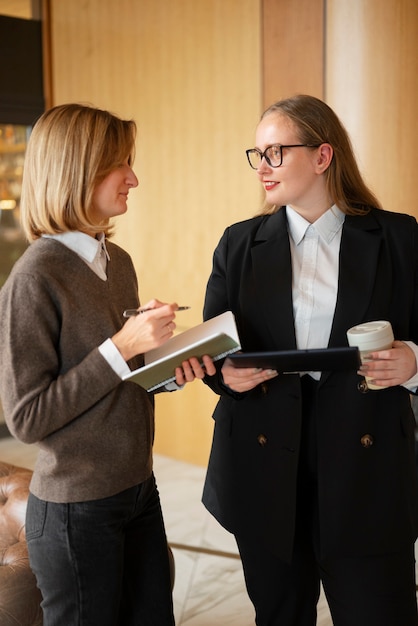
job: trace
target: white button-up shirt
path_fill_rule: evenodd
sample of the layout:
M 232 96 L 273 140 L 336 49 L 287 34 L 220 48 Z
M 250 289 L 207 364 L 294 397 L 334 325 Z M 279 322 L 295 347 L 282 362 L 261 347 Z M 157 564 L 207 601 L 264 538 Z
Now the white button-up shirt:
M 78 231 L 71 231 L 53 235 L 42 235 L 45 237 L 55 239 L 77 254 L 91 269 L 102 280 L 106 281 L 107 277 L 106 270 L 110 257 L 106 247 L 105 237 L 104 233 L 99 233 L 96 238 Z M 122 378 L 130 373 L 130 369 L 112 340 L 108 338 L 98 348 L 102 355 L 117 374 Z M 165 386 L 166 391 L 173 391 L 183 388 L 174 381 Z
M 326 348 L 328 345 L 337 297 L 339 270 L 339 256 L 343 224 L 346 217 L 335 204 L 312 224 L 306 220 L 289 206 L 286 207 L 292 263 L 292 291 L 297 349 Z M 414 392 L 418 384 L 418 373 L 403 385 L 408 389 Z M 406 342 L 413 350 L 418 362 L 418 347 L 412 342 Z M 320 372 L 308 372 L 314 379 L 319 380 Z

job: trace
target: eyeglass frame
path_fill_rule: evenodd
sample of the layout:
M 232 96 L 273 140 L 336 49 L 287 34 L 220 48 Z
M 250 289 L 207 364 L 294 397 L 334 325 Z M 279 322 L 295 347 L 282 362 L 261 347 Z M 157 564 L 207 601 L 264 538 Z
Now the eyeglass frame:
M 268 146 L 264 152 L 263 152 L 257 148 L 247 149 L 246 154 L 248 162 L 251 168 L 256 170 L 259 166 L 255 167 L 251 164 L 250 157 L 250 153 L 258 153 L 260 157 L 260 164 L 261 164 L 263 157 L 271 168 L 276 168 L 281 166 L 283 162 L 283 148 L 306 147 L 316 148 L 323 144 L 295 144 L 287 145 L 277 144 L 273 144 Z M 280 149 L 280 163 L 277 165 L 273 165 L 270 160 L 266 152 L 274 147 Z

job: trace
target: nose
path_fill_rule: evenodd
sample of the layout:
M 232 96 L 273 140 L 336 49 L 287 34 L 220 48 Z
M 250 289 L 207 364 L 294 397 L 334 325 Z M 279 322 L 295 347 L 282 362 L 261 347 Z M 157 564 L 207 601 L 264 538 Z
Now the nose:
M 260 161 L 256 171 L 258 172 L 256 173 L 261 173 L 267 171 L 271 171 L 272 168 L 269 165 L 265 157 L 263 156 Z
M 133 188 L 137 187 L 139 183 L 138 179 L 135 174 L 132 168 L 129 167 L 129 173 L 128 173 L 126 181 L 129 186 Z

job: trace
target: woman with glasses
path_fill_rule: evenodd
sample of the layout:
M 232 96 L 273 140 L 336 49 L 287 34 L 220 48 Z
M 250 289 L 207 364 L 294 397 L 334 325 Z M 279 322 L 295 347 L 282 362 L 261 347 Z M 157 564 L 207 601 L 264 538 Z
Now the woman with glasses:
M 335 626 L 417 626 L 414 547 L 418 526 L 418 493 L 414 454 L 414 420 L 409 394 L 417 389 L 418 319 L 418 227 L 414 217 L 384 211 L 361 177 L 346 130 L 332 110 L 323 102 L 311 96 L 300 95 L 275 103 L 265 111 L 256 130 L 255 147 L 247 150 L 247 158 L 265 192 L 265 205 L 260 215 L 227 228 L 214 253 L 212 273 L 208 281 L 204 311 L 205 320 L 230 309 L 235 315 L 243 352 L 347 347 L 347 329 L 370 320 L 390 320 L 396 337 L 391 349 L 373 353 L 359 370 L 282 373 L 270 369 L 236 368 L 228 357 L 206 381 L 220 397 L 214 414 L 215 430 L 203 498 L 204 504 L 223 526 L 235 535 L 242 560 L 248 594 L 254 605 L 257 626 L 313 626 L 316 622 L 316 607 L 322 582 Z M 364 380 L 366 373 L 382 390 L 370 390 Z
M 135 122 L 120 119 L 106 111 L 74 103 L 50 108 L 35 124 L 28 144 L 24 170 L 21 207 L 23 228 L 31 245 L 15 265 L 0 294 L 0 391 L 6 420 L 12 434 L 25 443 L 39 445 L 39 453 L 31 484 L 26 519 L 26 533 L 30 562 L 43 597 L 44 626 L 174 626 L 168 549 L 158 492 L 152 469 L 152 449 L 154 434 L 154 397 L 134 382 L 123 382 L 121 377 L 143 364 L 144 353 L 165 343 L 173 334 L 177 304 L 166 304 L 154 299 L 143 306 L 147 311 L 124 320 L 123 309 L 139 307 L 137 278 L 129 255 L 108 239 L 112 233 L 110 219 L 126 213 L 128 194 L 139 184 L 132 167 L 136 130 Z M 195 358 L 176 369 L 176 387 L 203 375 L 203 369 Z M 208 359 L 205 366 L 215 371 Z

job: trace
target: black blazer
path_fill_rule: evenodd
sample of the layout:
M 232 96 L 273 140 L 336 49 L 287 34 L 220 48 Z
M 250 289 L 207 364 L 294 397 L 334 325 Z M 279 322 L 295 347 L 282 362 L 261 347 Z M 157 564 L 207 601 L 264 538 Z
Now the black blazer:
M 318 432 L 320 543 L 323 557 L 351 555 L 378 554 L 397 549 L 414 540 L 418 529 L 418 489 L 414 456 L 414 420 L 408 391 L 400 386 L 377 391 L 364 391 L 361 377 L 354 372 L 324 372 L 319 383 L 318 398 L 320 413 Z M 233 533 L 252 536 L 261 546 L 265 543 L 283 559 L 291 560 L 294 529 L 297 473 L 301 425 L 301 391 L 299 375 L 282 375 L 244 394 L 233 393 L 223 386 L 219 374 L 204 380 L 221 396 L 214 413 L 215 430 L 203 496 L 204 504 L 223 526 Z M 296 348 L 292 303 L 291 261 L 286 212 L 283 208 L 273 215 L 256 217 L 227 228 L 214 253 L 213 270 L 208 282 L 204 310 L 205 320 L 230 309 L 235 314 L 243 351 Z M 418 341 L 418 227 L 414 217 L 378 210 L 363 216 L 345 216 L 341 242 L 338 293 L 329 346 L 347 346 L 346 330 L 361 322 L 380 319 L 391 320 L 396 339 Z M 371 435 L 373 445 L 366 448 L 364 435 Z

